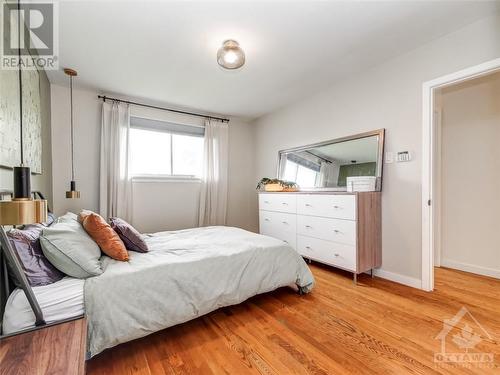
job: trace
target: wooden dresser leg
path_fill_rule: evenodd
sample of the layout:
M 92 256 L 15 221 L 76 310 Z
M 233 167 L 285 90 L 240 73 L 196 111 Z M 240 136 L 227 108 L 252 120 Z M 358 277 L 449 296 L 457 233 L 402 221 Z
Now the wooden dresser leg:
M 357 274 L 355 273 L 353 273 L 353 281 L 354 285 L 357 285 Z

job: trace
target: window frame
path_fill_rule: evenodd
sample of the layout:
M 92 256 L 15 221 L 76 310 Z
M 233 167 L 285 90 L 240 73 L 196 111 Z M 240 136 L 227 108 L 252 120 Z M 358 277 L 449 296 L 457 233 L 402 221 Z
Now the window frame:
M 139 116 L 130 116 L 130 129 L 137 129 L 155 132 L 162 132 L 170 135 L 170 169 L 173 173 L 174 167 L 173 135 L 180 135 L 204 138 L 205 131 L 204 126 L 190 125 L 170 121 L 158 120 L 153 120 Z M 144 173 L 140 174 L 134 174 L 131 178 L 132 182 L 197 182 L 201 182 L 201 178 L 195 175 L 169 174 L 151 174 Z M 196 135 L 194 132 L 184 132 L 181 130 L 169 130 L 168 126 L 192 128 L 203 128 L 203 134 Z M 146 125 L 137 126 L 133 124 L 132 125 L 133 119 L 145 122 L 149 121 L 154 122 L 156 126 L 149 127 Z M 165 128 L 163 129 L 158 125 L 162 123 L 165 124 Z

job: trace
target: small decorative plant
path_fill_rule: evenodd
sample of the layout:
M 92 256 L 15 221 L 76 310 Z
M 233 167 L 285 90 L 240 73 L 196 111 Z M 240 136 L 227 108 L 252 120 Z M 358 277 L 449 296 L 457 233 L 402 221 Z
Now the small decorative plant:
M 257 185 L 256 190 L 275 191 L 298 191 L 298 185 L 294 182 L 277 179 L 273 179 L 265 177 L 261 179 Z

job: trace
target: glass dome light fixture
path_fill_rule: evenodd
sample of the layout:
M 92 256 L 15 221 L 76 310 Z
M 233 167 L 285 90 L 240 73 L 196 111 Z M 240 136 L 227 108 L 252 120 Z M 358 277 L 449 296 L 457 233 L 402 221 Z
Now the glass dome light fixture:
M 229 39 L 224 41 L 222 46 L 219 49 L 217 53 L 217 61 L 220 66 L 226 69 L 232 70 L 237 69 L 243 66 L 245 62 L 245 54 L 237 41 Z

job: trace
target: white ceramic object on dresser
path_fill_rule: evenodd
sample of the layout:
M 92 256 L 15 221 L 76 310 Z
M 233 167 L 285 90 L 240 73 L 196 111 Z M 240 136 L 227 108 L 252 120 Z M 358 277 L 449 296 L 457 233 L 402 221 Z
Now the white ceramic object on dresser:
M 341 193 L 259 193 L 259 204 L 260 233 L 283 240 L 292 246 L 304 257 L 352 272 L 356 283 L 357 274 L 380 267 L 381 263 L 381 196 L 379 192 Z

